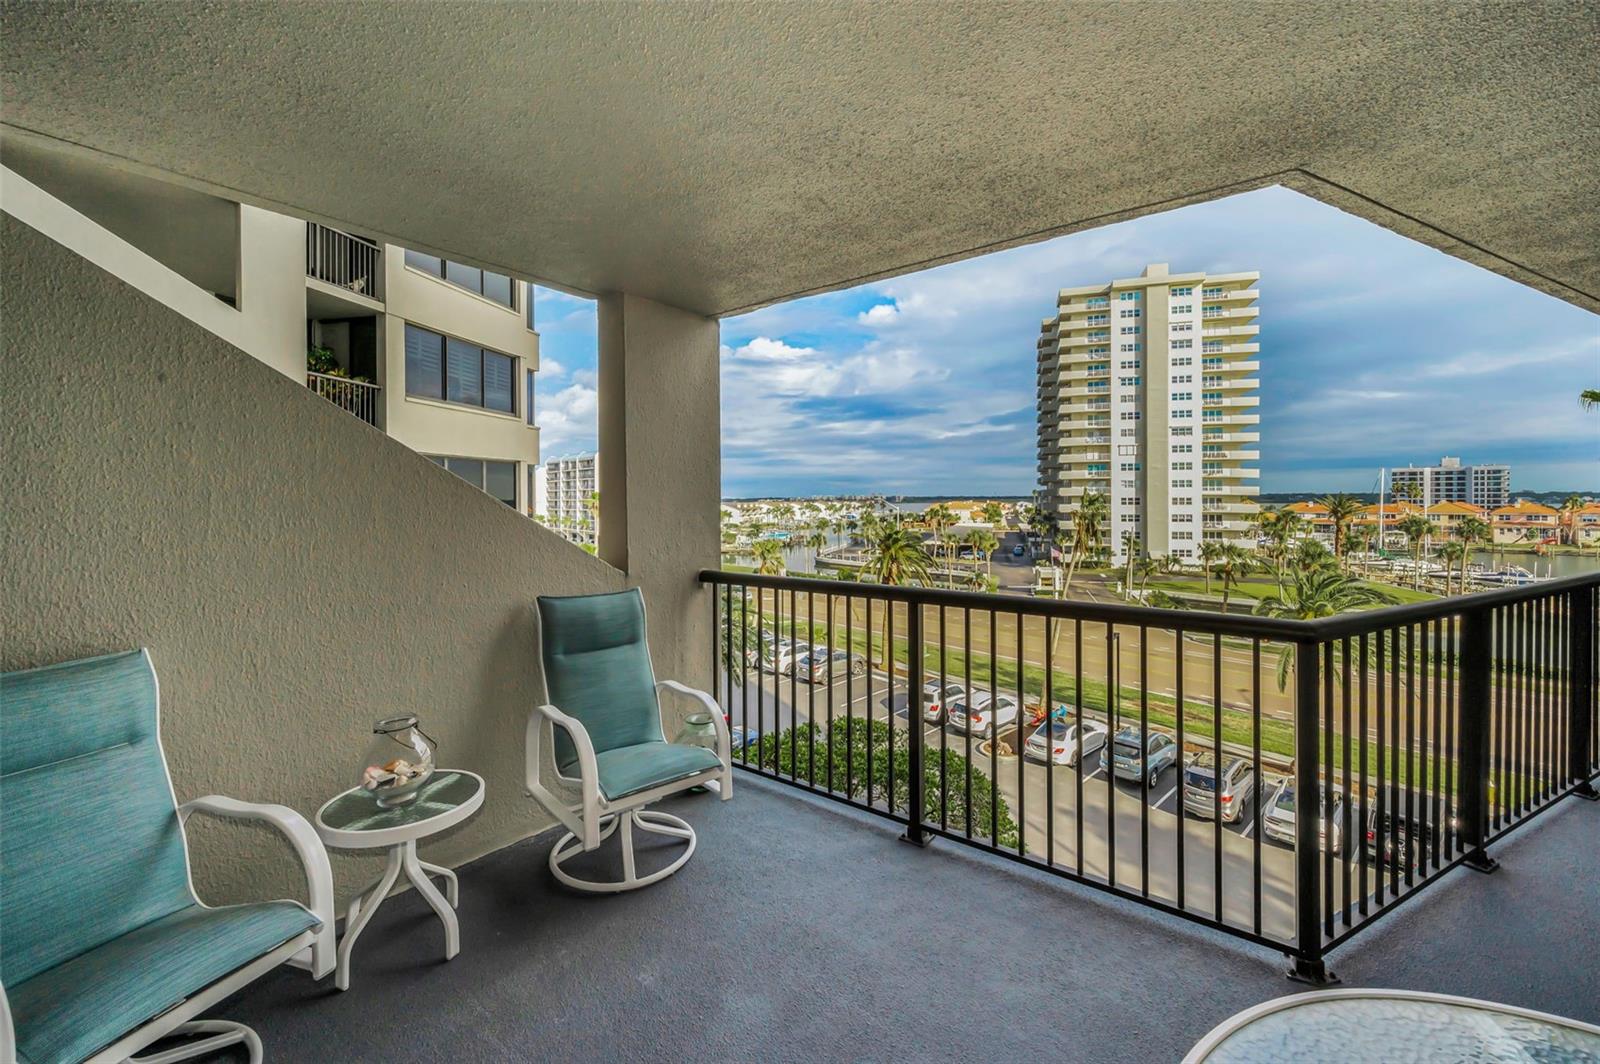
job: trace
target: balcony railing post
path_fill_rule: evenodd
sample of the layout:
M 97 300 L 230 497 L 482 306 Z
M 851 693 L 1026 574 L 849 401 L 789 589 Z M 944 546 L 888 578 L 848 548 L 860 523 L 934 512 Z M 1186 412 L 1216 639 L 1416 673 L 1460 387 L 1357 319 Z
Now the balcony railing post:
M 1321 910 L 1320 843 L 1320 819 L 1325 813 L 1319 797 L 1320 697 L 1319 641 L 1302 639 L 1295 644 L 1295 739 L 1294 776 L 1296 821 L 1295 874 L 1296 950 L 1291 956 L 1292 967 L 1287 974 L 1293 980 L 1321 987 L 1339 982 L 1325 966 Z M 1254 801 L 1261 801 L 1261 780 L 1256 779 Z M 1219 704 L 1213 710 L 1220 716 L 1223 707 Z
M 1480 608 L 1467 611 L 1462 615 L 1460 654 L 1460 760 L 1461 792 L 1458 812 L 1459 834 L 1465 853 L 1464 864 L 1479 871 L 1492 872 L 1499 866 L 1486 852 L 1489 824 L 1491 697 L 1491 679 L 1493 675 L 1492 611 Z
M 929 839 L 924 830 L 925 804 L 923 701 L 924 688 L 923 665 L 923 606 L 917 602 L 907 602 L 907 640 L 908 644 L 907 683 L 908 780 L 908 824 L 901 840 L 920 846 L 927 846 Z M 893 609 L 893 602 L 885 602 L 885 609 Z M 892 668 L 892 647 L 889 654 Z M 890 722 L 892 738 L 892 716 Z
M 1568 744 L 1570 777 L 1577 782 L 1575 793 L 1590 800 L 1600 800 L 1600 795 L 1591 778 L 1596 769 L 1592 759 L 1594 718 L 1594 698 L 1596 635 L 1594 619 L 1596 587 L 1588 586 L 1572 590 L 1568 599 L 1568 647 L 1571 655 L 1568 698 L 1569 716 Z

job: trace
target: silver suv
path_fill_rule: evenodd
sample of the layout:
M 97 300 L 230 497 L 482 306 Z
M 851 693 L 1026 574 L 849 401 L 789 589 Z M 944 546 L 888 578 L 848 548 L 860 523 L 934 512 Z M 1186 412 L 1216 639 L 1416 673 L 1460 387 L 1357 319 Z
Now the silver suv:
M 1220 819 L 1231 824 L 1238 821 L 1255 791 L 1255 778 L 1249 762 L 1239 758 L 1230 759 L 1224 766 L 1219 781 L 1215 755 L 1203 752 L 1186 766 L 1183 773 L 1183 801 L 1185 810 L 1192 815 L 1207 818 L 1220 811 Z

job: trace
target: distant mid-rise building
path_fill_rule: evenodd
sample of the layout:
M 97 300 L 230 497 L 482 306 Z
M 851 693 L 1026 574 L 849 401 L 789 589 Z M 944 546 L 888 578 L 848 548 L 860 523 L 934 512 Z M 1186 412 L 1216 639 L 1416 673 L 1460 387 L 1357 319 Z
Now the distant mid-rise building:
M 1056 315 L 1043 321 L 1037 347 L 1039 506 L 1065 524 L 1087 495 L 1103 495 L 1109 512 L 1105 538 L 1115 562 L 1125 560 L 1124 541 L 1131 533 L 1142 555 L 1194 559 L 1205 540 L 1245 540 L 1251 535 L 1259 488 L 1257 272 L 1171 274 L 1166 264 L 1153 264 L 1138 277 L 1060 290 Z
M 1444 456 L 1436 466 L 1398 468 L 1390 472 L 1390 491 L 1395 497 L 1408 499 L 1426 509 L 1439 502 L 1457 502 L 1466 503 L 1485 509 L 1493 509 L 1505 506 L 1510 502 L 1511 480 L 1510 467 L 1506 465 L 1463 465 L 1458 457 Z
M 597 452 L 550 459 L 543 465 L 544 509 L 542 513 L 548 525 L 574 542 L 588 544 L 596 543 L 596 501 L 599 489 Z

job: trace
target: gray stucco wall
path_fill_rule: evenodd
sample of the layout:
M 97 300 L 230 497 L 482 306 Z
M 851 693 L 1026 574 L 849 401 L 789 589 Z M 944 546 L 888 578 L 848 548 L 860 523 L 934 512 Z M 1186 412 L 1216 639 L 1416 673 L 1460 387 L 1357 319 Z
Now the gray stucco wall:
M 713 386 L 671 416 L 711 417 L 673 449 L 658 449 L 641 472 L 667 484 L 679 468 L 693 470 L 684 487 L 643 493 L 644 498 L 705 506 L 705 515 L 661 525 L 636 581 L 591 557 L 6 215 L 3 220 L 3 393 L 0 428 L 7 458 L 0 480 L 5 522 L 0 584 L 6 627 L 0 663 L 7 670 L 140 646 L 150 647 L 161 680 L 164 740 L 179 799 L 215 792 L 290 805 L 309 816 L 325 799 L 352 782 L 374 718 L 414 710 L 441 744 L 441 763 L 474 769 L 489 781 L 485 808 L 466 825 L 423 846 L 428 859 L 451 866 L 547 827 L 551 820 L 521 793 L 524 721 L 543 688 L 536 661 L 534 596 L 611 590 L 641 582 L 650 601 L 657 669 L 702 684 L 710 661 L 705 598 L 692 574 L 716 550 L 716 329 L 704 319 L 662 307 L 657 338 L 692 337 L 664 367 L 683 373 L 682 359 L 705 360 L 692 384 Z M 266 830 L 197 821 L 192 836 L 196 882 L 207 901 L 303 894 L 288 848 Z M 341 901 L 377 870 L 371 859 L 334 855 Z M 641 436 L 670 412 L 641 415 Z M 665 386 L 654 402 L 679 400 L 676 386 Z

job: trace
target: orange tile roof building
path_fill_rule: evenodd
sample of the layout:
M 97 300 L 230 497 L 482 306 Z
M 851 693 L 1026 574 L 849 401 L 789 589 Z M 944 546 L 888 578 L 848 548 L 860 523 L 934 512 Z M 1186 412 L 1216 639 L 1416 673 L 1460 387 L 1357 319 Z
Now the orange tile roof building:
M 1497 544 L 1524 543 L 1556 543 L 1560 538 L 1561 516 L 1558 510 L 1524 499 L 1519 499 L 1513 504 L 1493 510 L 1489 519 L 1493 534 L 1493 542 Z

